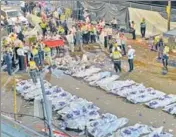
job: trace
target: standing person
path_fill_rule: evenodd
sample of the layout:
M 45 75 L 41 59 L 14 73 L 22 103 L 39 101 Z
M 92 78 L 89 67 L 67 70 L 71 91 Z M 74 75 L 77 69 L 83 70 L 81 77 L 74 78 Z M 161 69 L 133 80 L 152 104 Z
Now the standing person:
M 7 21 L 8 23 L 8 33 L 9 35 L 12 31 L 13 33 L 13 24 L 14 26 L 12 19 L 13 18 L 8 17 Z
M 135 55 L 135 51 L 130 44 L 128 47 L 128 59 L 129 67 L 129 71 L 127 72 L 132 72 L 134 68 L 134 65 L 133 60 Z
M 40 41 L 39 40 L 38 46 L 38 50 L 39 58 L 39 62 L 40 66 L 43 66 L 44 56 L 43 43 Z
M 81 29 L 79 28 L 78 27 L 75 35 L 76 41 L 76 46 L 79 46 L 79 48 L 82 52 L 83 48 L 82 46 L 83 44 L 83 39 L 82 34 L 83 36 Z
M 126 55 L 126 49 L 125 46 L 126 48 L 126 43 L 127 39 L 123 33 L 121 36 L 121 47 L 123 54 L 123 56 Z
M 40 23 L 39 24 L 42 30 L 43 36 L 44 38 L 46 36 L 47 28 L 47 23 L 44 21 L 43 21 Z
M 122 55 L 121 54 L 116 47 L 115 49 L 110 56 L 111 56 L 114 64 L 114 68 L 116 72 L 117 74 L 117 72 L 121 72 L 121 59 Z
M 19 61 L 19 70 L 21 71 L 25 70 L 25 53 L 22 45 L 20 43 L 18 50 L 17 48 L 17 53 Z
M 96 39 L 95 34 L 96 36 L 95 32 L 95 28 L 92 23 L 90 30 L 91 43 L 95 43 L 96 41 Z
M 16 24 L 14 28 L 14 30 L 17 35 L 18 38 L 19 35 L 22 30 L 21 26 L 17 23 Z
M 145 38 L 146 27 L 146 23 L 144 18 L 143 18 L 141 23 L 140 26 L 140 27 L 142 38 Z
M 68 35 L 68 26 L 66 20 L 65 20 L 63 24 L 63 27 L 65 31 L 65 35 Z
M 22 10 L 24 15 L 25 12 L 25 2 L 24 1 L 20 1 L 21 12 Z
M 169 52 L 170 49 L 169 49 L 168 45 L 165 45 L 164 47 L 162 60 L 163 66 L 164 69 L 168 71 L 168 67 L 166 66 L 168 66 Z
M 158 48 L 157 46 L 158 50 L 158 58 L 159 60 L 162 59 L 163 54 L 164 46 L 163 38 L 161 37 L 159 40 L 158 45 L 157 43 Z
M 115 16 L 111 22 L 112 26 L 113 29 L 117 29 L 117 20 L 115 18 Z
M 39 54 L 38 49 L 34 46 L 36 46 L 36 42 L 32 48 L 32 52 L 31 50 L 32 56 L 37 66 L 39 66 L 40 62 L 39 64 Z
M 34 84 L 38 83 L 37 82 L 37 74 L 38 68 L 34 60 L 31 58 L 28 64 L 29 70 L 28 68 L 30 76 L 31 77 Z
M 133 37 L 132 39 L 135 40 L 136 38 L 136 34 L 135 30 L 136 32 L 135 25 L 134 21 L 132 21 L 131 24 L 130 28 L 131 27 L 132 38 Z
M 104 29 L 104 47 L 107 48 L 108 44 L 108 38 L 107 33 L 107 29 Z
M 52 62 L 51 53 L 51 49 L 46 45 L 45 44 L 44 51 L 44 59 L 47 64 L 48 66 L 49 64 L 49 70 L 51 74 L 52 72 Z
M 5 51 L 4 58 L 4 60 L 7 66 L 7 71 L 9 76 L 10 75 L 11 77 L 12 73 L 12 58 L 11 54 L 7 51 Z
M 74 37 L 72 33 L 71 34 L 71 30 L 67 36 L 66 36 L 69 46 L 70 51 L 73 52 L 74 52 Z
M 18 35 L 18 39 L 22 41 L 23 43 L 24 41 L 24 35 L 21 30 Z

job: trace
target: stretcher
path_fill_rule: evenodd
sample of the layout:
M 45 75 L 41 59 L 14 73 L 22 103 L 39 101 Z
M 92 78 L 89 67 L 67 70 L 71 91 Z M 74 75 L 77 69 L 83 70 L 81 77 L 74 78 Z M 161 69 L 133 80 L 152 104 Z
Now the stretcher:
M 43 43 L 51 48 L 58 47 L 63 47 L 64 45 L 64 40 L 47 40 L 43 41 Z

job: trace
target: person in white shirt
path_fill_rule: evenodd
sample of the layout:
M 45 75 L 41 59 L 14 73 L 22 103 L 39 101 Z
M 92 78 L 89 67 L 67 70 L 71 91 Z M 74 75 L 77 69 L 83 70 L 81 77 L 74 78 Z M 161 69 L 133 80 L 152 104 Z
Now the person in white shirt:
M 15 24 L 16 24 L 20 25 L 21 23 L 21 21 L 18 15 L 16 18 Z
M 15 33 L 18 35 L 21 31 L 22 30 L 20 25 L 18 24 L 16 24 L 14 28 Z
M 114 17 L 113 20 L 111 22 L 113 29 L 116 29 L 117 27 L 117 21 Z
M 20 5 L 21 9 L 23 12 L 24 14 L 25 12 L 25 2 L 24 1 L 20 1 Z
M 74 53 L 74 37 L 72 33 L 70 31 L 69 33 L 66 37 L 69 45 L 69 47 L 72 53 L 73 51 Z
M 130 44 L 128 47 L 128 58 L 129 68 L 129 72 L 132 72 L 134 68 L 134 65 L 133 60 L 135 55 L 135 51 Z
M 8 25 L 8 33 L 11 34 L 9 33 L 13 32 L 13 26 L 14 24 L 11 18 L 10 17 L 7 19 Z
M 21 71 L 25 70 L 25 52 L 21 44 L 19 48 L 17 51 L 17 53 L 19 61 L 19 70 Z
M 121 48 L 123 52 L 123 56 L 126 55 L 126 49 L 125 46 L 126 48 L 126 44 L 127 38 L 123 35 L 125 34 L 121 34 Z

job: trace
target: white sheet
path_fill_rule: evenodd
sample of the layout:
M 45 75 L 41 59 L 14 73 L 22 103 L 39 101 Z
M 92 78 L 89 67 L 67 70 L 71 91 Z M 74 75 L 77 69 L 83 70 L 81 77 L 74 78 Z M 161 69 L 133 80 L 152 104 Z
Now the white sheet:
M 72 75 L 74 77 L 83 78 L 87 76 L 89 76 L 102 70 L 99 68 L 92 67 L 88 69 L 86 69 L 82 71 L 77 72 Z
M 107 84 L 112 82 L 118 79 L 120 77 L 117 75 L 113 75 L 109 77 L 107 77 L 96 82 L 92 82 L 91 85 L 98 86 L 102 88 L 104 88 L 105 84 L 106 86 Z
M 148 88 L 147 90 L 147 87 L 144 93 L 139 93 L 135 95 L 131 95 L 127 96 L 127 100 L 135 104 L 140 103 L 144 103 L 154 99 L 157 99 L 165 95 L 165 93 L 151 89 Z
M 169 94 L 171 95 L 166 95 L 159 98 L 160 99 L 153 100 L 147 103 L 145 103 L 145 105 L 151 108 L 155 108 L 164 107 L 175 102 L 176 102 L 176 95 Z
M 118 129 L 125 126 L 128 122 L 128 119 L 124 118 L 118 118 L 114 115 L 107 113 L 105 114 L 104 114 L 98 119 L 88 123 L 87 128 L 89 133 L 95 137 L 104 137 L 108 136 L 112 134 Z
M 142 137 L 140 136 L 144 135 L 148 134 L 152 132 L 152 128 L 146 125 L 140 124 L 136 124 L 133 126 L 126 127 L 118 131 L 117 134 L 118 137 Z
M 176 114 L 176 103 L 166 106 L 165 107 L 163 110 L 173 115 Z
M 173 137 L 173 135 L 165 132 L 163 131 L 163 127 L 161 127 L 159 128 L 154 130 L 154 131 L 147 135 L 143 136 L 144 137 Z

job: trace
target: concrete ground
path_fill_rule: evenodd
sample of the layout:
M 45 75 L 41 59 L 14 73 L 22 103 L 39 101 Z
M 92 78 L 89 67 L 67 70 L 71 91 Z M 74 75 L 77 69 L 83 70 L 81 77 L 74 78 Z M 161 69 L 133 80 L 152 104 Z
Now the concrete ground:
M 176 135 L 176 120 L 173 116 L 168 114 L 164 112 L 160 109 L 154 110 L 144 107 L 146 106 L 141 105 L 137 105 L 131 104 L 127 102 L 122 98 L 109 94 L 108 94 L 102 90 L 92 87 L 88 86 L 85 82 L 75 79 L 69 76 L 65 76 L 59 79 L 54 78 L 50 76 L 46 77 L 52 84 L 57 85 L 60 87 L 63 87 L 64 90 L 68 91 L 73 94 L 86 99 L 89 101 L 91 101 L 101 108 L 101 112 L 104 113 L 111 113 L 117 116 L 118 117 L 125 117 L 129 119 L 130 120 L 129 125 L 132 125 L 136 123 L 141 123 L 158 127 L 163 126 L 165 127 L 166 131 L 171 132 L 172 132 L 172 134 Z
M 136 105 L 128 103 L 124 99 L 117 97 L 113 95 L 107 94 L 102 90 L 91 87 L 82 81 L 80 81 L 68 76 L 66 76 L 60 79 L 56 79 L 48 75 L 46 79 L 50 81 L 52 84 L 57 85 L 63 88 L 71 93 L 91 101 L 101 108 L 101 112 L 104 113 L 108 112 L 114 114 L 119 117 L 125 117 L 130 120 L 129 125 L 132 125 L 138 122 L 145 124 L 152 125 L 157 127 L 164 126 L 166 130 L 171 132 L 172 134 L 176 136 L 176 120 L 173 116 L 168 114 L 164 112 L 160 109 L 154 110 L 147 108 L 142 105 Z M 162 91 L 169 94 L 175 94 L 176 84 L 176 68 L 169 67 L 169 71 L 167 75 L 162 75 L 161 72 L 162 65 L 159 63 L 157 63 L 155 59 L 157 55 L 155 52 L 151 52 L 142 42 L 128 40 L 128 44 L 132 45 L 136 51 L 135 64 L 135 70 L 131 73 L 127 73 L 128 65 L 126 57 L 123 58 L 122 65 L 124 70 L 121 75 L 121 79 L 131 79 L 137 82 L 142 83 L 147 87 L 152 87 Z M 12 87 L 13 83 L 12 78 L 7 77 L 6 73 L 1 73 L 1 87 L 3 87 L 1 91 L 1 110 L 8 112 L 13 112 L 13 94 Z M 17 97 L 17 112 L 27 114 L 33 115 L 33 107 L 29 103 L 24 101 L 21 97 Z M 19 117 L 18 119 L 28 126 L 37 130 L 41 130 L 40 126 L 43 124 L 40 120 L 28 117 Z M 15 76 L 23 78 L 27 78 L 26 74 L 18 74 Z M 176 59 L 176 56 L 171 56 L 172 59 Z M 12 117 L 14 115 L 7 114 Z

